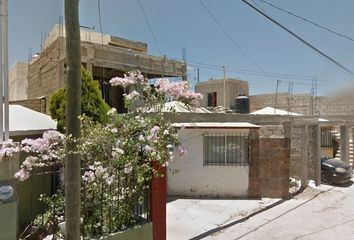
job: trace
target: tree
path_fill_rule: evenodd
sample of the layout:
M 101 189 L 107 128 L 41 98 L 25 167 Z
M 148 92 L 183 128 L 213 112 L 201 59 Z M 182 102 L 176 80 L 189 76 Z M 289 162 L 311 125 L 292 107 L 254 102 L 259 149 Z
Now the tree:
M 101 93 L 98 82 L 93 80 L 89 73 L 81 66 L 81 113 L 89 117 L 94 121 L 97 121 L 103 123 L 107 121 L 107 113 L 110 109 L 108 105 L 104 100 Z M 60 89 L 51 96 L 49 106 L 49 110 L 52 118 L 57 120 L 57 129 L 63 133 L 65 129 L 65 124 L 66 118 L 65 114 L 66 104 L 66 87 Z

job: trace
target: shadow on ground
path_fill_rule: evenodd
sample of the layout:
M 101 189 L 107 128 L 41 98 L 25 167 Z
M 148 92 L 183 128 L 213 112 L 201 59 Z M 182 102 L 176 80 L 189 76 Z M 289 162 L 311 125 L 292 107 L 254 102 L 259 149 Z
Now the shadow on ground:
M 302 193 L 305 189 L 300 189 L 300 190 L 293 194 L 289 195 L 289 197 L 285 199 L 282 199 L 264 208 L 254 212 L 249 215 L 244 217 L 225 225 L 218 227 L 215 228 L 201 234 L 190 239 L 191 240 L 199 240 L 209 236 L 216 233 L 233 226 L 244 222 L 257 215 L 270 209 L 280 205 L 281 204 L 285 202 Z
M 201 234 L 190 239 L 191 240 L 199 240 L 218 232 L 233 226 L 240 223 L 247 221 L 250 218 L 261 213 L 279 205 L 288 200 L 286 199 L 282 199 L 270 205 L 247 216 L 237 220 L 225 225 L 215 228 Z

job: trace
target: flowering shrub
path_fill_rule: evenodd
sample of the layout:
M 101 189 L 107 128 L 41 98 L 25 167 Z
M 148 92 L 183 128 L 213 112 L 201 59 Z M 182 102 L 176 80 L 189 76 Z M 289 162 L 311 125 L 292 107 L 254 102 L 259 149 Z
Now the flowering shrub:
M 8 139 L 10 140 L 3 141 L 1 144 L 0 155 L 0 161 L 2 161 L 8 157 L 10 157 L 14 154 L 13 153 L 19 152 L 20 149 L 18 145 L 14 143 L 12 139 Z
M 201 96 L 192 92 L 186 82 L 170 82 L 166 79 L 157 80 L 154 86 L 150 86 L 147 81 L 139 71 L 132 71 L 123 78 L 113 78 L 110 82 L 112 86 L 118 86 L 123 88 L 125 92 L 125 105 L 128 111 L 124 114 L 119 114 L 112 108 L 107 114 L 108 119 L 107 123 L 99 123 L 86 116 L 81 116 L 81 139 L 69 139 L 55 131 L 47 131 L 40 139 L 24 139 L 21 144 L 21 149 L 29 154 L 15 176 L 22 181 L 28 178 L 32 170 L 37 167 L 46 167 L 50 166 L 63 167 L 65 156 L 65 141 L 78 141 L 78 150 L 80 154 L 82 163 L 82 179 L 81 200 L 82 231 L 84 236 L 93 237 L 104 235 L 110 232 L 123 230 L 142 221 L 141 213 L 136 210 L 142 207 L 152 177 L 161 175 L 158 169 L 152 168 L 152 162 L 156 162 L 160 166 L 166 166 L 176 152 L 181 156 L 186 154 L 186 148 L 181 146 L 177 136 L 177 131 L 165 117 L 161 110 L 167 97 L 183 101 L 188 104 L 193 104 L 200 100 Z M 57 225 L 63 219 L 64 203 L 62 190 L 58 189 L 56 195 L 41 198 L 51 209 L 41 216 L 42 221 L 35 220 L 36 226 L 41 224 L 48 230 L 48 225 Z M 60 237 L 59 228 L 51 226 L 52 231 L 46 234 L 55 234 Z M 4 155 L 8 155 L 12 152 L 4 145 L 2 149 Z M 153 114 L 150 109 L 154 109 Z
M 42 138 L 32 139 L 24 139 L 21 143 L 21 150 L 29 154 L 23 162 L 21 166 L 19 171 L 14 176 L 21 181 L 28 179 L 32 170 L 37 167 L 41 167 L 59 165 L 63 165 L 64 155 L 64 143 L 65 139 L 63 134 L 53 130 L 44 133 Z

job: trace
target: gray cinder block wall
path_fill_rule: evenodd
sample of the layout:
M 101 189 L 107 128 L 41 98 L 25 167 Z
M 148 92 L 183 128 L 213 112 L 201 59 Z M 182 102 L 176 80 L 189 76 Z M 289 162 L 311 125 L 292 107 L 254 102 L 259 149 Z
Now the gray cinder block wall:
M 261 109 L 268 106 L 305 115 L 354 115 L 354 97 L 348 95 L 326 96 L 319 96 L 313 97 L 309 94 L 295 94 L 289 97 L 287 93 L 278 93 L 277 98 L 275 92 L 274 93 L 266 94 L 254 95 L 250 96 L 250 108 L 251 112 Z M 276 97 L 278 101 L 275 101 Z

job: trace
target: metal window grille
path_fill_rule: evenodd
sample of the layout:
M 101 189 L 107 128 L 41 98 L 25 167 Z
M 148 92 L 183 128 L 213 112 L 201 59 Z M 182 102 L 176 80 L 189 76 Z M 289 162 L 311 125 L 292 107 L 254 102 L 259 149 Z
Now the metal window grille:
M 321 128 L 321 147 L 333 147 L 333 143 L 332 142 L 333 136 L 332 129 L 330 128 Z
M 246 133 L 226 134 L 222 133 L 218 134 L 212 134 L 204 135 L 203 139 L 204 145 L 204 165 L 240 166 L 247 166 L 249 163 L 249 147 L 248 134 Z

